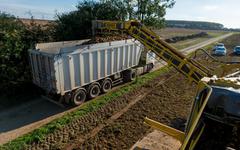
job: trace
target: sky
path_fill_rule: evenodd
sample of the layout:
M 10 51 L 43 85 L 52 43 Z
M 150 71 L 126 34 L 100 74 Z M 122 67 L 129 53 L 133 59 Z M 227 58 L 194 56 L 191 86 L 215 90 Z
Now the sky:
M 238 11 L 240 7 L 240 0 L 176 0 L 176 4 L 175 5 L 172 9 L 168 9 L 167 12 L 166 19 L 177 20 L 188 20 L 203 21 L 207 21 L 220 23 L 229 28 L 240 28 L 240 17 L 240 11 Z
M 226 27 L 231 28 L 240 28 L 240 21 L 238 20 L 240 17 L 240 12 L 238 12 L 240 5 L 240 0 L 176 0 L 176 3 L 174 7 L 170 9 L 167 9 L 166 20 L 186 20 L 203 21 L 207 21 L 221 23 Z M 0 11 L 6 12 L 22 18 L 29 18 L 32 14 L 35 18 L 42 19 L 54 19 L 56 13 L 62 13 L 71 11 L 76 10 L 76 6 L 79 0 L 0 0 Z

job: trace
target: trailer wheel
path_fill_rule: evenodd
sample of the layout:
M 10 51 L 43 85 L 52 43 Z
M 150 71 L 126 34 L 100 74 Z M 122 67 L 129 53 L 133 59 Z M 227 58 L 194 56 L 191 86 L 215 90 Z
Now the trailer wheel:
M 131 76 L 131 81 L 135 80 L 136 78 L 136 74 L 135 70 L 133 71 L 132 69 Z
M 72 101 L 75 106 L 78 106 L 85 102 L 86 98 L 86 90 L 82 88 L 79 89 L 74 92 L 74 93 Z
M 135 80 L 136 76 L 136 72 L 133 70 L 127 70 L 123 72 L 123 81 L 125 82 L 129 82 Z
M 94 83 L 90 85 L 89 88 L 88 93 L 88 97 L 91 99 L 96 98 L 100 93 L 100 85 L 98 83 Z
M 149 72 L 154 68 L 154 64 L 152 63 L 151 63 L 147 65 L 147 72 Z
M 110 89 L 111 91 L 112 86 L 112 82 L 111 79 L 105 79 L 102 84 L 102 85 L 101 89 L 103 93 L 107 93 Z

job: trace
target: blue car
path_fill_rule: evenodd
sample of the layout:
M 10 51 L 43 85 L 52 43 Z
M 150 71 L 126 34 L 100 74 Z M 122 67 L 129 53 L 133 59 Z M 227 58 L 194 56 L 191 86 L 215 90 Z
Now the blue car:
M 240 55 L 240 46 L 236 46 L 233 51 L 234 51 L 235 54 Z
M 227 52 L 226 48 L 222 46 L 220 47 L 216 47 L 215 51 L 214 49 L 214 54 L 216 55 L 220 55 L 225 56 Z

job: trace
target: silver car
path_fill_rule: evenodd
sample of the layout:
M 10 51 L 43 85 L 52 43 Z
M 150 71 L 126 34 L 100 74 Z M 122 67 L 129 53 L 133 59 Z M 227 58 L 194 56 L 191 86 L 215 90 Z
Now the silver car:
M 217 47 L 214 52 L 215 55 L 220 55 L 225 56 L 227 52 L 226 48 L 224 47 Z
M 227 52 L 227 50 L 224 45 L 223 43 L 218 43 L 213 49 L 213 54 L 216 55 L 221 55 L 225 56 Z

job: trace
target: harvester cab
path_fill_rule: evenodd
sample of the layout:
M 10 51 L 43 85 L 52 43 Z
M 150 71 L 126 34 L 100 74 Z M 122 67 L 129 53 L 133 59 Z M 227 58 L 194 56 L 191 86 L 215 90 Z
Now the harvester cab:
M 137 21 L 129 21 L 125 22 L 113 21 L 93 21 L 93 28 L 95 32 L 100 32 L 102 33 L 112 31 L 119 31 L 124 32 L 140 42 L 148 50 L 150 50 L 156 54 L 160 58 L 172 66 L 190 80 L 198 85 L 198 90 L 194 101 L 193 102 L 191 110 L 185 130 L 185 132 L 180 131 L 155 121 L 148 118 L 145 119 L 145 123 L 152 127 L 164 132 L 180 141 L 182 143 L 181 150 L 190 150 L 195 149 L 196 146 L 199 145 L 199 141 L 205 129 L 208 124 L 208 119 L 213 120 L 218 123 L 225 123 L 225 124 L 237 127 L 239 126 L 240 114 L 240 73 L 237 73 L 221 78 L 214 77 L 209 69 L 204 66 L 193 59 L 188 58 L 173 47 L 164 41 L 157 35 L 152 31 L 148 29 L 144 25 Z

